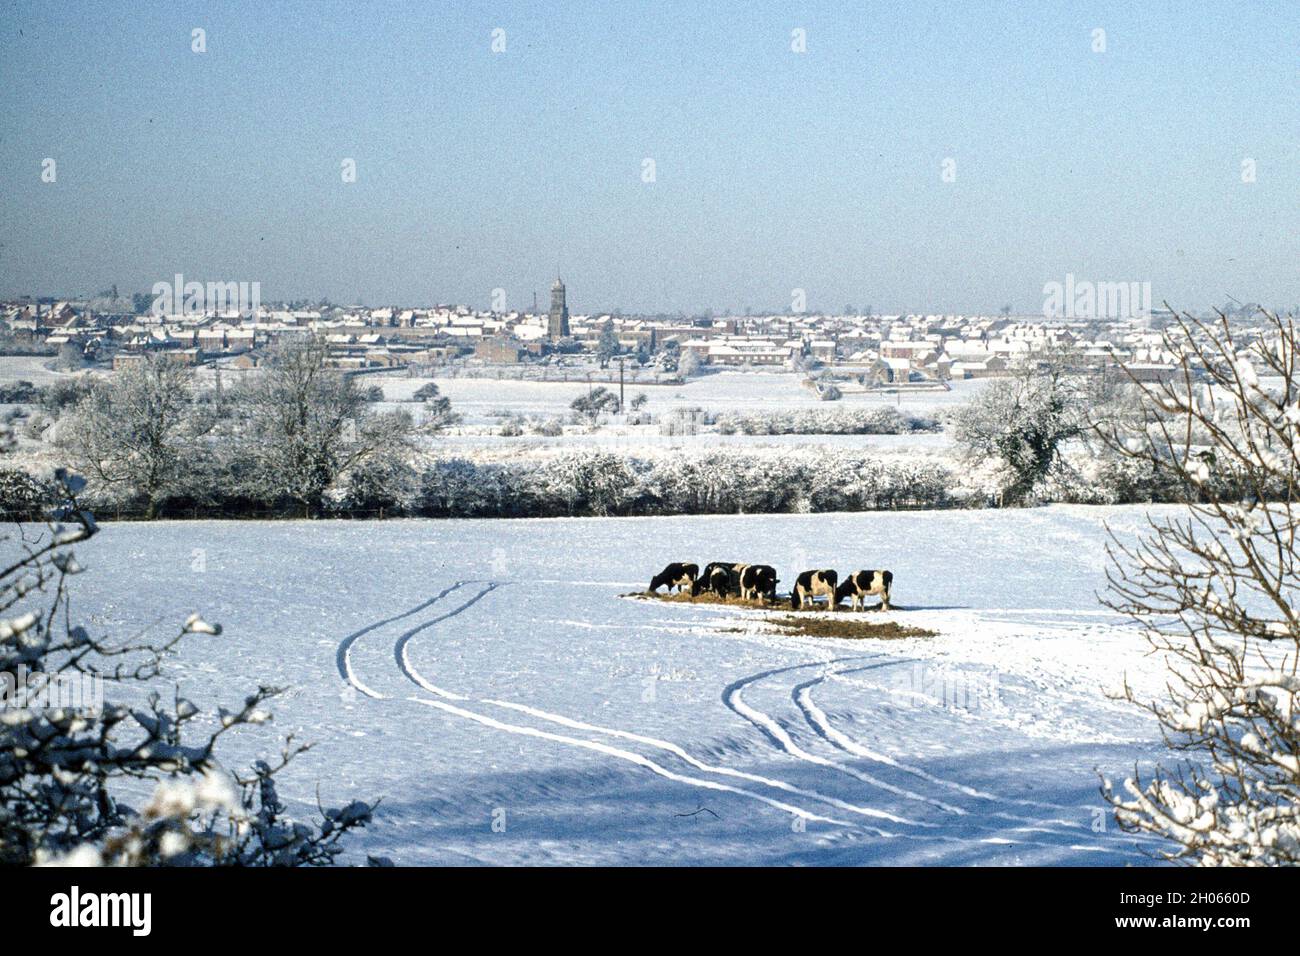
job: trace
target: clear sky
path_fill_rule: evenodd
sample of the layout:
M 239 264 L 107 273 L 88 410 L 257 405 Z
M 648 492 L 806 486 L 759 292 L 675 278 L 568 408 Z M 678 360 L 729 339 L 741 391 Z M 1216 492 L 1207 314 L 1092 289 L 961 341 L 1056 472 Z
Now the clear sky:
M 575 312 L 789 308 L 793 288 L 806 289 L 809 309 L 1039 310 L 1046 281 L 1151 281 L 1155 300 L 1195 309 L 1233 297 L 1289 308 L 1300 298 L 1300 7 L 1284 3 L 704 3 L 224 2 L 220 3 L 0 2 L 0 295 L 147 291 L 158 280 L 261 281 L 263 300 L 298 297 L 370 304 L 459 302 L 487 308 L 493 288 L 504 288 L 508 308 L 543 301 L 558 265 Z M 206 30 L 206 53 L 191 51 L 193 28 Z M 806 30 L 806 53 L 791 51 L 793 29 Z M 356 160 L 357 182 L 341 181 L 345 158 Z M 44 159 L 56 160 L 56 182 L 41 182 Z M 1245 159 L 1255 160 L 1256 182 L 1241 181 Z M 505 52 L 491 50 L 496 28 L 505 31 Z M 1105 52 L 1093 52 L 1095 29 L 1105 30 Z M 943 181 L 944 160 L 955 160 L 955 181 Z M 654 182 L 643 182 L 644 160 L 654 160 Z

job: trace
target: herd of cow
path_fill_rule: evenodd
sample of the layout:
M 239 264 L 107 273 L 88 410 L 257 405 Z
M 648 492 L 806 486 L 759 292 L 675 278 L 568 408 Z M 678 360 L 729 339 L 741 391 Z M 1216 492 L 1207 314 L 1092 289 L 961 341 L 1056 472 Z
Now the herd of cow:
M 725 600 L 733 593 L 742 599 L 776 601 L 777 572 L 771 565 L 711 562 L 700 573 L 698 565 L 691 563 L 673 562 L 651 580 L 649 591 L 653 593 L 663 586 L 670 592 L 675 588 L 680 592 L 689 586 L 693 598 L 704 592 L 710 592 Z M 882 610 L 890 610 L 889 602 L 893 576 L 889 570 L 861 570 L 850 573 L 842 582 L 835 570 L 807 570 L 798 575 L 790 593 L 791 607 L 797 609 L 815 603 L 818 596 L 825 596 L 831 610 L 848 598 L 854 611 L 864 609 L 867 596 L 880 595 Z

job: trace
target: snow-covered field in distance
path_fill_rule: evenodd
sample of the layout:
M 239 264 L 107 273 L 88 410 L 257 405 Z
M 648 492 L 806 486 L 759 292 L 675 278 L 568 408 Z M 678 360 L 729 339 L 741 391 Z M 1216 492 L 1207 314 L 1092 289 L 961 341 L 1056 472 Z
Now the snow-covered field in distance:
M 40 355 L 20 355 L 18 356 L 0 356 L 0 384 L 10 384 L 25 380 L 37 386 L 49 384 L 59 379 L 72 377 L 73 373 L 56 371 L 49 367 L 55 362 L 54 356 Z
M 968 401 L 989 380 L 965 380 L 952 383 L 951 391 L 921 391 L 902 394 L 876 393 L 849 393 L 837 403 L 824 403 L 802 384 L 803 376 L 796 373 L 723 371 L 694 378 L 681 385 L 628 385 L 625 390 L 627 400 L 644 391 L 647 397 L 646 409 L 657 416 L 679 408 L 699 407 L 714 412 L 753 412 L 803 408 L 824 409 L 895 406 L 906 412 L 929 413 Z M 433 381 L 468 423 L 491 419 L 500 411 L 507 410 L 528 416 L 563 417 L 570 413 L 570 402 L 589 391 L 586 382 L 550 382 L 462 377 L 410 378 L 384 375 L 362 378 L 362 384 L 381 384 L 389 401 L 405 401 L 425 382 Z M 616 391 L 618 384 L 596 383 Z
M 610 519 L 111 523 L 79 553 L 88 570 L 75 582 L 73 613 L 98 633 L 168 635 L 194 610 L 226 627 L 221 637 L 189 637 L 168 670 L 201 705 L 235 704 L 259 682 L 287 685 L 270 727 L 240 730 L 222 751 L 228 766 L 277 752 L 277 734 L 291 731 L 318 745 L 287 770 L 283 793 L 302 814 L 355 797 L 383 798 L 374 826 L 352 843 L 351 861 L 373 852 L 406 864 L 518 863 L 727 864 L 1143 864 L 1136 838 L 1118 833 L 1098 794 L 1097 769 L 1118 779 L 1166 753 L 1147 717 L 1103 695 L 1126 675 L 1138 689 L 1159 694 L 1163 671 L 1134 630 L 1098 606 L 1105 520 L 1124 535 L 1139 529 L 1146 509 L 1057 507 L 1030 510 Z M 622 599 L 670 560 L 749 560 L 775 564 L 786 588 L 804 567 L 890 567 L 896 574 L 894 620 L 937 629 L 940 637 L 883 642 L 781 636 L 766 630 L 759 612 Z
M 674 450 L 706 451 L 722 447 L 751 450 L 814 446 L 894 454 L 918 452 L 950 456 L 953 439 L 945 432 L 892 435 L 722 435 L 708 427 L 694 435 L 664 435 L 660 425 L 677 409 L 699 408 L 714 414 L 775 413 L 793 409 L 813 409 L 829 413 L 865 408 L 896 407 L 906 414 L 938 415 L 970 400 L 989 380 L 969 380 L 952 383 L 952 389 L 895 393 L 848 393 L 837 403 L 822 403 L 801 383 L 803 376 L 795 373 L 727 370 L 703 376 L 680 385 L 649 386 L 629 385 L 625 393 L 628 401 L 641 392 L 647 396 L 645 409 L 654 418 L 650 425 L 627 425 L 620 415 L 607 415 L 596 430 L 569 424 L 571 402 L 589 389 L 585 382 L 550 382 L 464 377 L 408 378 L 392 374 L 363 377 L 362 384 L 383 386 L 387 409 L 413 408 L 408 399 L 421 385 L 433 380 L 463 421 L 439 436 L 433 447 L 442 453 L 488 458 L 515 455 L 541 456 L 566 450 L 595 448 L 643 456 Z M 499 435 L 502 414 L 516 414 L 536 422 L 557 419 L 567 424 L 564 436 L 548 437 L 529 432 L 511 438 Z

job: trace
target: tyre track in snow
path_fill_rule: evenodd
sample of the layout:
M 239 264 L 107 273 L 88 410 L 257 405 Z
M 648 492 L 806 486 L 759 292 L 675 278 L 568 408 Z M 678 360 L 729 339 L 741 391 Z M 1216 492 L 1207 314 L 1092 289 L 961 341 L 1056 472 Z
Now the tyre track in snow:
M 692 766 L 706 772 L 722 774 L 777 788 L 792 794 L 856 812 L 862 810 L 840 799 L 759 775 L 724 767 L 707 765 L 693 757 L 677 745 L 659 739 L 582 722 L 513 702 L 483 698 L 478 703 L 503 707 L 576 729 L 637 741 L 671 752 Z M 966 836 L 943 834 L 889 832 L 863 823 L 853 824 L 814 816 L 805 819 L 824 821 L 869 832 L 886 839 L 899 839 L 967 846 L 974 843 L 1060 850 L 1066 845 L 1059 843 L 1046 843 L 1024 838 L 1012 839 L 1000 836 Z M 627 759 L 653 770 L 657 765 L 638 754 L 585 741 L 526 728 L 519 728 L 530 735 L 567 742 L 578 746 Z M 1078 844 L 1067 846 L 1071 850 L 1112 854 L 1126 851 L 1097 845 Z M 783 803 L 769 801 L 759 795 L 737 788 L 713 786 L 737 794 L 755 797 L 787 811 L 802 814 Z M 710 782 L 667 772 L 670 778 L 707 787 Z M 976 830 L 998 834 L 1006 831 L 976 825 Z M 409 698 L 415 702 L 438 706 L 439 702 L 418 698 Z M 1045 833 L 1069 839 L 1072 835 L 1044 829 Z M 509 727 L 501 722 L 486 718 L 492 726 Z M 458 713 L 461 709 L 447 705 L 443 709 Z
M 410 662 L 409 647 L 411 640 L 426 629 L 461 614 L 503 584 L 489 581 L 486 587 L 454 609 L 423 622 L 400 635 L 394 645 L 394 660 L 405 677 L 420 688 L 446 700 L 412 697 L 406 700 L 436 708 L 502 731 L 556 742 L 596 752 L 635 764 L 669 780 L 708 789 L 728 792 L 753 799 L 810 822 L 818 822 L 845 827 L 854 826 L 850 822 L 827 816 L 741 788 L 674 772 L 638 753 L 586 740 L 501 721 L 446 701 L 471 702 L 471 698 L 434 685 L 416 670 Z M 391 698 L 368 687 L 356 675 L 351 666 L 350 650 L 360 638 L 386 625 L 411 616 L 438 603 L 453 591 L 473 582 L 460 580 L 437 595 L 409 610 L 374 623 L 350 635 L 341 643 L 336 655 L 340 673 L 353 686 L 374 699 L 387 700 Z M 846 802 L 810 792 L 776 781 L 752 775 L 753 781 L 855 812 L 862 810 Z M 537 717 L 563 723 L 569 719 L 532 708 L 527 709 Z M 683 754 L 689 763 L 693 759 L 677 746 L 660 741 L 666 749 Z M 712 768 L 698 764 L 707 771 L 733 775 L 727 768 Z M 894 835 L 870 826 L 869 831 L 882 838 Z M 625 732 L 587 726 L 598 732 L 621 735 Z M 506 705 L 502 702 L 482 700 L 477 703 Z M 631 734 L 633 739 L 652 740 Z
M 422 623 L 400 635 L 394 646 L 394 658 L 399 669 L 407 678 L 423 689 L 438 696 L 456 700 L 467 700 L 468 698 L 440 688 L 425 679 L 415 668 L 409 659 L 408 650 L 411 639 L 425 630 L 462 613 L 503 584 L 496 582 L 487 582 L 486 586 L 471 598 L 452 610 Z
M 1013 804 L 1059 812 L 1068 812 L 1071 808 L 1046 802 L 1004 797 L 974 788 L 962 783 L 933 775 L 923 768 L 904 763 L 888 755 L 872 749 L 834 727 L 829 717 L 812 699 L 813 688 L 843 674 L 859 673 L 867 668 L 842 668 L 837 670 L 828 670 L 814 679 L 798 684 L 792 691 L 792 698 L 813 730 L 830 744 L 854 756 L 880 763 L 913 775 L 929 783 L 947 788 L 974 798 L 1004 804 Z M 996 810 L 992 815 L 1022 824 L 1030 824 L 1047 832 L 1054 832 L 1045 825 L 1056 824 L 1073 828 L 1082 828 L 1083 824 L 1077 821 L 1059 818 L 1046 820 L 1018 816 Z
M 694 768 L 705 772 L 727 776 L 766 786 L 829 805 L 841 810 L 871 817 L 873 812 L 838 798 L 772 778 L 724 766 L 707 764 L 689 754 L 684 748 L 671 742 L 631 732 L 591 724 L 514 702 L 487 699 L 480 702 L 525 713 L 536 718 L 578 730 L 634 741 L 671 753 Z M 887 837 L 895 835 L 871 827 L 874 833 Z
M 879 780 L 854 768 L 809 752 L 798 745 L 779 722 L 768 714 L 753 707 L 744 700 L 742 692 L 745 687 L 771 676 L 797 670 L 846 662 L 855 659 L 847 658 L 828 662 L 820 661 L 769 670 L 744 678 L 729 685 L 723 690 L 722 699 L 727 707 L 763 732 L 781 751 L 800 761 L 838 771 L 869 785 L 896 795 L 944 808 L 950 806 Z M 914 820 L 884 811 L 872 809 L 872 815 L 903 825 L 925 828 L 937 828 L 938 824 Z M 864 668 L 889 666 L 899 661 L 890 660 Z M 878 655 L 857 660 L 878 660 Z
M 841 673 L 855 673 L 906 662 L 903 658 L 857 667 L 835 669 L 837 665 L 870 660 L 879 661 L 883 654 L 868 657 L 836 659 L 768 670 L 734 682 L 724 691 L 723 698 L 728 707 L 757 727 L 782 750 L 797 759 L 832 768 L 897 795 L 921 800 L 955 815 L 969 817 L 969 811 L 892 785 L 839 763 L 808 752 L 797 745 L 779 721 L 744 701 L 741 691 L 747 686 L 770 676 L 820 666 L 825 669 L 818 677 L 795 686 L 790 694 L 813 732 L 828 743 L 848 752 L 908 772 L 916 772 L 922 779 L 989 800 L 1033 806 L 1058 811 L 1070 809 L 1058 805 L 998 797 L 954 781 L 945 780 L 866 748 L 833 728 L 825 714 L 811 700 L 810 689 Z M 963 825 L 977 832 L 1000 834 L 1004 832 L 1029 832 L 1060 837 L 1066 840 L 1077 838 L 1078 833 L 1062 833 L 1047 824 L 1057 824 L 1076 830 L 1082 829 L 1082 823 L 1066 819 L 1043 820 L 995 811 L 989 815 L 1022 825 L 1008 828 L 991 827 L 972 821 Z M 973 841 L 985 843 L 1058 848 L 1063 844 L 1045 843 L 1021 838 L 1013 840 L 999 835 L 978 837 L 918 833 L 904 835 L 911 839 L 958 843 Z M 1111 848 L 1093 845 L 1071 845 L 1070 849 L 1103 853 L 1122 852 Z M 851 747 L 840 747 L 833 738 L 836 734 Z M 937 827 L 942 825 L 931 823 L 913 823 L 922 827 Z M 822 726 L 832 731 L 832 737 L 823 733 Z
M 437 686 L 422 676 L 410 662 L 408 650 L 411 639 L 436 624 L 462 613 L 500 585 L 491 582 L 485 588 L 455 609 L 412 628 L 399 637 L 394 649 L 394 656 L 399 668 L 408 679 L 424 690 L 446 700 L 509 708 L 541 720 L 580 730 L 634 741 L 671 753 L 697 770 L 744 780 L 828 805 L 842 811 L 877 820 L 924 828 L 937 825 L 913 820 L 771 778 L 702 762 L 676 744 L 634 733 L 586 723 L 526 705 L 491 699 L 472 700 L 468 697 Z M 590 741 L 504 722 L 466 709 L 423 698 L 407 699 L 440 708 L 494 728 L 576 746 L 632 762 L 668 779 L 748 796 L 809 820 L 847 826 L 852 824 L 816 814 L 747 790 L 676 773 L 638 753 Z M 885 838 L 899 835 L 863 823 L 867 830 Z M 889 789 L 888 783 L 876 782 L 878 786 Z
M 354 644 L 364 636 L 380 628 L 411 616 L 434 605 L 450 593 L 470 582 L 458 581 L 446 588 L 436 595 L 403 612 L 370 624 L 350 634 L 341 641 L 336 651 L 336 665 L 342 678 L 363 693 L 375 699 L 386 699 L 384 695 L 368 687 L 357 678 L 351 666 L 351 651 Z
M 638 753 L 579 738 L 554 733 L 518 724 L 511 724 L 442 700 L 420 697 L 408 697 L 409 701 L 439 709 L 487 726 L 514 734 L 552 741 L 596 752 L 638 765 L 668 780 L 717 791 L 727 792 L 756 800 L 811 822 L 822 822 L 845 827 L 852 826 L 848 822 L 820 815 L 804 809 L 739 787 L 676 773 Z M 887 837 L 893 835 L 876 829 L 876 835 Z
M 880 655 L 862 658 L 843 658 L 826 662 L 815 662 L 761 672 L 733 683 L 724 691 L 723 698 L 728 707 L 762 731 L 778 748 L 796 759 L 837 770 L 870 785 L 907 799 L 921 801 L 953 815 L 968 816 L 968 810 L 878 779 L 855 768 L 810 752 L 798 745 L 778 720 L 746 702 L 741 693 L 744 687 L 771 676 L 822 665 L 824 672 L 816 678 L 795 686 L 790 695 L 811 730 L 820 738 L 838 749 L 915 775 L 931 783 L 947 787 L 967 795 L 1008 803 L 1017 803 L 1058 811 L 1069 810 L 1057 805 L 1004 798 L 983 792 L 954 781 L 948 781 L 864 747 L 833 728 L 825 714 L 812 703 L 808 689 L 839 673 L 857 673 L 908 661 L 901 659 L 858 667 L 834 669 L 835 665 L 864 660 L 879 660 Z M 1038 820 L 996 812 L 992 814 L 1023 824 L 1033 824 L 1053 833 L 1043 824 L 1056 823 L 1071 827 L 1082 826 L 1078 822 L 1067 820 Z

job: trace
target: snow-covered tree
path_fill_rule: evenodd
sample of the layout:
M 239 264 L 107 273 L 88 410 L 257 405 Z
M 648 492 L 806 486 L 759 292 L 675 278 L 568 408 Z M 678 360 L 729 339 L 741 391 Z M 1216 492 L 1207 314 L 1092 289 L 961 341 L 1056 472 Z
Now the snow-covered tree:
M 586 420 L 589 425 L 594 427 L 602 414 L 617 412 L 619 408 L 619 400 L 617 395 L 601 385 L 574 399 L 570 406 L 576 417 Z
M 452 410 L 450 400 L 441 394 L 436 382 L 428 382 L 417 389 L 412 399 L 423 404 L 424 410 L 420 422 L 421 431 L 432 434 L 439 432 L 456 424 L 461 420 L 461 416 Z
M 288 738 L 277 760 L 257 762 L 246 775 L 223 768 L 216 751 L 221 738 L 235 729 L 269 721 L 266 703 L 279 690 L 262 686 L 233 710 L 221 710 L 215 728 L 194 732 L 202 722 L 199 708 L 176 692 L 165 698 L 154 689 L 166 654 L 183 639 L 218 640 L 222 629 L 192 614 L 169 640 L 99 637 L 72 621 L 68 592 L 81 567 L 75 551 L 98 532 L 94 518 L 76 502 L 83 480 L 60 471 L 57 477 L 62 503 L 56 520 L 39 536 L 28 528 L 0 543 L 7 566 L 0 570 L 0 809 L 0 865 L 56 864 L 93 865 L 318 865 L 332 863 L 342 850 L 341 838 L 370 820 L 373 807 L 361 802 L 323 811 L 319 824 L 293 821 L 276 793 L 275 776 L 306 747 Z M 153 796 L 138 809 L 127 802 L 143 781 L 155 784 Z M 108 700 L 111 690 L 120 690 L 130 703 Z M 150 685 L 148 696 L 133 692 L 138 684 Z
M 655 362 L 657 368 L 664 372 L 677 372 L 681 356 L 680 343 L 675 339 L 670 339 L 662 346 L 657 354 Z
M 326 492 L 349 470 L 381 452 L 390 453 L 406 448 L 415 427 L 409 415 L 402 412 L 375 413 L 351 378 L 327 366 L 328 349 L 322 341 L 314 339 L 278 345 L 248 385 L 240 403 L 247 417 L 240 430 L 245 456 L 250 465 L 248 479 L 257 498 L 270 503 L 283 498 L 295 503 L 308 518 L 320 512 Z
M 84 351 L 81 345 L 74 341 L 69 341 L 62 344 L 53 364 L 56 369 L 64 371 L 75 371 L 84 368 L 86 364 Z
M 1158 768 L 1145 779 L 1137 772 L 1116 791 L 1108 781 L 1103 787 L 1122 827 L 1168 838 L 1168 858 L 1207 865 L 1300 864 L 1300 629 L 1297 495 L 1300 491 L 1300 359 L 1293 322 L 1268 313 L 1266 331 L 1242 340 L 1223 313 L 1215 323 L 1183 314 L 1165 335 L 1170 353 L 1183 356 L 1176 378 L 1140 385 L 1147 403 L 1142 420 L 1102 426 L 1102 435 L 1115 454 L 1160 474 L 1187 493 L 1186 509 L 1150 517 L 1148 530 L 1135 542 L 1112 535 L 1107 605 L 1132 617 L 1169 666 L 1167 698 L 1150 701 L 1126 685 L 1123 696 L 1155 716 L 1169 745 L 1184 758 L 1176 768 Z
M 604 325 L 597 341 L 595 353 L 601 368 L 606 368 L 611 360 L 620 354 L 622 347 L 611 320 Z
M 212 427 L 212 419 L 193 404 L 193 370 L 161 356 L 150 356 L 95 382 L 60 424 L 59 441 L 70 452 L 73 464 L 96 480 L 121 489 L 127 496 L 143 499 L 145 518 L 153 518 L 168 497 L 185 493 L 191 473 L 190 464 L 200 438 Z
M 970 461 L 994 460 L 1002 471 L 1002 501 L 1008 504 L 1021 504 L 1032 497 L 1037 486 L 1064 464 L 1060 453 L 1065 443 L 1084 434 L 1086 423 L 1083 404 L 1079 400 L 1080 383 L 1062 356 L 1052 356 L 1043 361 L 1027 362 L 1010 377 L 991 382 L 978 396 L 954 414 L 954 436 Z
M 697 352 L 693 349 L 686 349 L 680 353 L 680 357 L 677 364 L 677 370 L 683 379 L 689 378 L 699 373 L 702 367 L 702 362 Z

